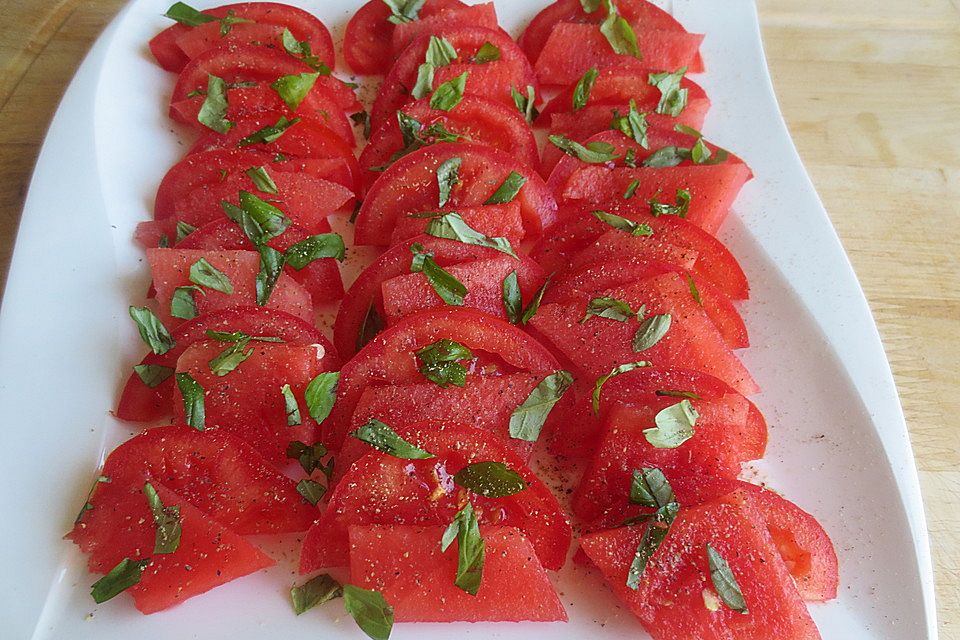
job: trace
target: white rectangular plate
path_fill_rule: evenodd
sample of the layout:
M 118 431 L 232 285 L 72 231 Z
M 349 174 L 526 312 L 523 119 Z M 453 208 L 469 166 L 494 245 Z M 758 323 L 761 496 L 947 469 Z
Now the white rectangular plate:
M 364 637 L 336 602 L 295 618 L 286 592 L 295 579 L 295 540 L 277 547 L 278 567 L 235 582 L 162 613 L 142 617 L 124 596 L 97 607 L 89 597 L 90 576 L 77 549 L 62 540 L 105 452 L 138 430 L 109 416 L 130 365 L 140 359 L 142 347 L 125 309 L 142 298 L 148 276 L 142 253 L 130 240 L 136 223 L 147 218 L 159 179 L 184 151 L 182 135 L 165 116 L 173 78 L 154 65 L 145 43 L 168 23 L 161 16 L 171 0 L 133 0 L 102 35 L 74 79 L 48 133 L 29 191 L 0 317 L 0 403 L 7 416 L 0 454 L 7 479 L 2 490 L 0 618 L 5 638 L 120 640 Z M 672 10 L 690 31 L 708 34 L 702 48 L 709 72 L 697 78 L 714 102 L 704 131 L 710 139 L 742 156 L 754 171 L 721 235 L 741 261 L 752 283 L 752 298 L 742 308 L 754 344 L 742 357 L 765 392 L 754 398 L 770 422 L 770 451 L 754 472 L 821 520 L 835 542 L 840 559 L 841 587 L 838 600 L 810 608 L 825 638 L 908 640 L 936 637 L 931 564 L 916 470 L 894 384 L 873 320 L 849 263 L 795 151 L 779 111 L 766 68 L 754 4 L 749 0 L 674 0 Z M 394 638 L 529 638 L 531 633 L 561 639 L 644 637 L 641 627 L 620 607 L 598 576 L 571 565 L 555 578 L 571 618 L 568 624 L 397 625 Z M 312 10 L 338 35 L 361 0 L 318 0 L 293 3 Z M 545 4 L 544 0 L 497 0 L 502 25 L 515 34 Z

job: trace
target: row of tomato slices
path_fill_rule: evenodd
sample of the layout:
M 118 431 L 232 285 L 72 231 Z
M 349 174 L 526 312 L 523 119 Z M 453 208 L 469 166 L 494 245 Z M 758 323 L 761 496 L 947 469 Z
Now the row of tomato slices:
M 838 564 L 828 537 L 812 517 L 773 492 L 737 480 L 742 463 L 762 457 L 767 437 L 764 417 L 746 397 L 759 389 L 732 350 L 749 346 L 747 331 L 732 301 L 748 298 L 748 279 L 716 234 L 750 171 L 740 159 L 702 140 L 698 132 L 710 103 L 704 91 L 683 75 L 686 105 L 677 115 L 657 113 L 662 95 L 649 70 L 702 69 L 698 35 L 687 33 L 671 16 L 642 0 L 595 6 L 576 0 L 559 0 L 538 13 L 517 44 L 498 25 L 493 3 L 467 6 L 455 0 L 422 2 L 416 20 L 391 21 L 391 3 L 371 0 L 348 24 L 343 52 L 356 73 L 388 71 L 369 116 L 370 140 L 357 161 L 350 117 L 363 111 L 350 87 L 333 76 L 335 54 L 327 28 L 307 12 L 274 3 L 246 3 L 205 10 L 204 23 L 172 25 L 150 43 L 159 64 L 179 74 L 170 103 L 170 117 L 199 131 L 199 139 L 159 184 L 152 222 L 141 224 L 136 237 L 147 249 L 159 322 L 170 328 L 168 348 L 148 354 L 138 366 L 169 373 L 161 379 L 130 375 L 115 414 L 140 423 L 174 415 L 177 426 L 152 427 L 112 452 L 70 537 L 88 554 L 90 571 L 106 574 L 126 560 L 142 561 L 154 538 L 156 513 L 143 495 L 148 481 L 165 505 L 179 504 L 183 535 L 176 553 L 152 556 L 130 591 L 140 611 L 157 611 L 273 562 L 242 535 L 305 531 L 301 572 L 351 566 L 351 584 L 381 592 L 397 621 L 566 620 L 566 614 L 543 570 L 563 567 L 573 535 L 566 513 L 549 489 L 527 466 L 533 442 L 511 436 L 511 417 L 548 377 L 569 369 L 576 381 L 549 414 L 541 436 L 551 453 L 587 461 L 571 507 L 584 529 L 577 560 L 594 565 L 655 638 L 819 637 L 802 601 L 835 598 Z M 266 301 L 257 285 L 264 258 L 221 203 L 243 208 L 249 197 L 281 207 L 288 223 L 266 243 L 280 253 L 329 230 L 328 214 L 355 210 L 355 243 L 387 248 L 344 293 L 335 256 L 284 267 Z M 680 512 L 638 581 L 629 586 L 631 565 L 656 509 L 629 500 L 640 469 L 657 469 L 668 480 Z M 458 558 L 439 549 L 441 534 L 468 501 L 475 509 L 487 548 L 482 584 L 472 596 L 453 584 Z M 452 478 L 472 463 L 501 462 L 521 476 L 527 488 L 509 496 L 487 497 L 455 485 Z M 425 378 L 417 351 L 448 340 L 470 351 L 464 385 L 439 386 Z M 694 436 L 675 448 L 653 447 L 643 435 L 681 397 L 697 414 Z M 725 558 L 750 608 L 746 615 L 718 605 L 704 548 L 708 543 Z M 434 458 L 402 459 L 349 436 L 373 418 Z M 196 287 L 191 268 L 202 260 L 230 280 L 230 292 L 200 287 L 190 319 L 171 312 L 179 290 Z M 616 54 L 598 24 L 616 10 L 636 32 L 640 57 Z M 212 75 L 225 82 L 227 131 L 213 132 L 199 123 Z M 425 256 L 467 289 L 459 304 L 450 305 L 415 264 Z M 340 377 L 330 415 L 313 415 L 307 389 L 319 376 L 337 371 Z M 210 366 L 237 332 L 251 338 L 251 353 L 224 376 Z M 293 108 L 272 87 L 279 77 L 318 74 L 307 95 Z M 439 42 L 457 54 L 433 70 L 429 91 L 418 101 L 409 91 Z M 669 330 L 638 354 L 630 345 L 642 320 L 669 315 Z M 645 162 L 663 148 L 691 149 L 699 144 L 715 162 L 679 161 L 668 167 Z M 606 155 L 599 159 L 548 143 L 541 157 L 531 125 Z M 341 299 L 331 344 L 314 325 L 316 306 Z M 625 303 L 631 317 L 583 316 L 596 298 Z M 611 121 L 631 112 L 647 113 L 644 136 L 611 129 Z M 202 429 L 176 373 L 186 375 L 203 390 Z M 456 105 L 437 106 L 432 93 L 466 74 Z M 438 234 L 433 221 L 453 211 L 471 235 Z M 653 215 L 652 202 L 679 200 L 688 194 L 681 215 Z M 504 282 L 514 275 L 523 315 L 505 303 Z M 287 479 L 290 461 L 299 459 L 311 485 Z M 541 86 L 560 89 L 537 118 Z M 317 512 L 324 477 L 332 490 L 322 515 Z M 454 162 L 457 175 L 445 186 L 437 175 Z M 285 386 L 300 410 L 294 425 Z M 502 249 L 532 243 L 529 255 Z M 335 451 L 334 469 L 319 461 Z

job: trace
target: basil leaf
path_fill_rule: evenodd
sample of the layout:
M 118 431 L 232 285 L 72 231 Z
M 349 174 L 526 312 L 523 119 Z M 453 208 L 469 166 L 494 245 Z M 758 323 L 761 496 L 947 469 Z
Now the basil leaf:
M 371 302 L 365 315 L 359 330 L 355 346 L 358 352 L 385 328 L 385 323 L 376 308 L 375 303 Z
M 685 274 L 685 275 L 691 295 L 697 304 L 701 306 L 703 305 L 700 293 L 696 284 L 693 278 L 689 274 Z
M 600 31 L 606 38 L 614 52 L 618 54 L 632 56 L 638 59 L 642 58 L 636 35 L 633 28 L 627 20 L 618 14 L 617 10 L 612 0 L 604 0 L 608 13 L 607 18 L 600 24 Z
M 510 323 L 515 324 L 519 322 L 522 314 L 522 302 L 521 293 L 518 282 L 517 272 L 513 270 L 504 279 L 502 285 L 502 296 L 505 312 Z
M 92 585 L 91 595 L 96 603 L 100 604 L 111 599 L 140 582 L 143 570 L 150 564 L 150 557 L 135 561 L 125 557 L 102 578 Z
M 208 74 L 207 94 L 198 112 L 197 119 L 203 125 L 220 134 L 226 134 L 235 124 L 226 119 L 228 104 L 226 81 L 212 74 Z
M 281 39 L 283 46 L 287 53 L 294 57 L 299 59 L 305 64 L 317 71 L 322 75 L 331 75 L 332 71 L 320 58 L 312 53 L 312 49 L 309 41 L 297 41 L 296 37 L 290 32 L 288 28 L 284 28 Z
M 656 109 L 656 113 L 678 118 L 686 106 L 688 97 L 688 89 L 681 87 L 681 83 L 688 67 L 683 67 L 674 72 L 650 73 L 648 77 L 648 83 L 658 89 L 661 95 Z
M 234 289 L 229 279 L 226 275 L 211 264 L 205 258 L 201 258 L 191 265 L 189 272 L 189 277 L 190 281 L 198 285 L 229 295 L 234 294 Z
M 254 341 L 278 343 L 282 343 L 285 341 L 279 337 L 269 336 L 251 336 L 245 333 L 239 331 L 235 332 L 223 332 L 208 329 L 205 334 L 209 338 L 223 342 L 245 342 Z
M 299 615 L 319 605 L 343 595 L 343 587 L 337 581 L 327 574 L 321 574 L 311 579 L 302 585 L 292 587 L 290 591 L 291 599 L 295 613 Z
M 437 110 L 450 111 L 454 108 L 462 101 L 465 90 L 468 72 L 465 73 L 439 85 L 431 97 L 430 102 L 430 107 Z
M 106 476 L 99 475 L 91 487 L 87 495 L 87 499 L 76 517 L 74 523 L 75 525 L 81 522 L 83 517 L 86 512 L 95 509 L 90 500 L 96 489 L 97 484 L 102 483 L 107 483 L 112 482 L 112 479 Z
M 642 161 L 642 166 L 647 167 L 660 168 L 677 166 L 685 160 L 690 158 L 690 150 L 684 148 L 673 146 L 668 146 L 656 150 Z
M 740 587 L 725 559 L 709 544 L 709 543 L 705 545 L 711 580 L 720 598 L 727 606 L 741 614 L 748 614 L 748 609 Z
M 419 13 L 426 0 L 383 0 L 384 4 L 390 9 L 391 14 L 387 19 L 390 23 L 397 24 L 406 23 L 414 21 L 419 18 Z
M 411 273 L 422 272 L 430 285 L 446 304 L 454 306 L 460 306 L 464 305 L 464 299 L 468 292 L 467 288 L 454 276 L 439 266 L 433 258 L 432 252 L 426 252 L 421 244 L 415 243 L 409 249 L 415 254 L 411 264 Z
M 157 242 L 157 248 L 170 248 L 170 243 L 169 238 L 167 234 L 161 234 Z
M 436 172 L 439 189 L 439 206 L 442 207 L 446 205 L 450 198 L 453 187 L 459 183 L 459 170 L 462 164 L 462 159 L 459 157 L 452 157 L 443 162 L 438 168 Z
M 255 144 L 265 144 L 273 142 L 282 136 L 291 127 L 300 122 L 300 118 L 289 119 L 285 116 L 280 116 L 275 125 L 268 125 L 260 129 L 241 139 L 236 145 L 241 148 Z
M 632 348 L 634 353 L 638 353 L 646 350 L 652 347 L 660 341 L 666 334 L 671 326 L 672 320 L 671 314 L 657 314 L 649 317 L 643 320 L 633 338 L 632 343 Z
M 343 587 L 343 593 L 345 609 L 354 619 L 362 631 L 373 640 L 388 640 L 392 629 L 394 618 L 393 608 L 387 603 L 379 592 L 364 589 L 346 583 Z
M 328 450 L 323 444 L 319 442 L 312 445 L 308 445 L 300 441 L 292 441 L 287 445 L 286 454 L 286 458 L 297 460 L 306 474 L 311 475 L 315 469 L 325 469 L 321 459 L 328 454 Z
M 677 132 L 697 138 L 702 138 L 703 134 L 699 131 L 687 125 L 680 123 L 676 123 L 672 129 Z
M 500 60 L 501 58 L 501 52 L 499 48 L 487 40 L 479 49 L 472 59 L 472 62 L 476 64 L 483 64 Z
M 425 459 L 434 458 L 434 455 L 406 441 L 385 423 L 375 419 L 371 419 L 349 435 L 372 446 L 377 449 L 394 457 L 402 459 Z
M 704 142 L 702 138 L 698 138 L 691 150 L 691 160 L 696 164 L 707 164 L 711 157 L 711 152 Z
M 628 186 L 623 195 L 623 199 L 627 200 L 631 199 L 635 194 L 640 184 L 640 180 L 633 180 Z
M 470 227 L 458 213 L 450 212 L 431 219 L 425 230 L 426 234 L 436 237 L 454 240 L 466 244 L 491 248 L 516 258 L 518 258 L 507 239 L 502 237 L 491 238 Z
M 679 390 L 656 390 L 654 395 L 665 397 L 683 398 L 697 400 L 702 398 L 695 392 Z
M 631 99 L 628 112 L 626 116 L 621 116 L 618 110 L 614 110 L 614 116 L 611 125 L 611 129 L 619 131 L 636 142 L 644 149 L 650 148 L 647 136 L 647 132 L 649 124 L 646 119 L 646 113 L 640 113 L 637 109 L 635 100 Z
M 636 152 L 634 148 L 629 148 L 626 152 L 623 161 L 625 166 L 629 168 L 637 168 L 636 161 Z
M 577 83 L 572 96 L 572 111 L 576 112 L 587 106 L 589 99 L 591 93 L 599 72 L 597 67 L 593 67 L 587 70 Z
M 420 372 L 429 380 L 444 388 L 451 384 L 460 387 L 464 387 L 467 368 L 458 361 L 463 360 L 469 360 L 474 357 L 470 349 L 459 343 L 448 339 L 443 339 L 415 351 L 416 355 L 423 364 L 419 368 Z
M 469 464 L 454 475 L 454 482 L 458 485 L 484 497 L 491 498 L 505 497 L 516 494 L 527 488 L 527 483 L 515 470 L 511 469 L 501 462 L 490 461 Z
M 282 234 L 293 223 L 282 210 L 268 202 L 247 191 L 241 190 L 238 197 L 240 206 L 236 207 L 225 201 L 220 202 L 229 217 L 240 225 L 253 244 L 262 245 L 269 240 Z
M 229 34 L 234 24 L 249 23 L 254 23 L 255 21 L 247 19 L 235 17 L 235 12 L 232 10 L 228 10 L 223 18 L 219 18 L 220 25 L 219 34 L 222 38 Z
M 595 12 L 601 5 L 603 0 L 580 0 L 580 2 L 584 12 L 589 14 Z
M 168 554 L 173 553 L 179 548 L 182 531 L 179 506 L 165 506 L 152 484 L 146 482 L 143 491 L 152 513 L 156 530 L 153 554 Z
M 256 189 L 264 193 L 268 193 L 274 195 L 278 194 L 278 188 L 264 166 L 250 167 L 244 172 L 252 181 Z
M 434 68 L 446 66 L 456 61 L 458 57 L 458 53 L 452 44 L 444 37 L 431 36 L 428 45 L 425 55 L 425 63 L 433 65 Z
M 458 562 L 455 580 L 455 585 L 470 595 L 476 595 L 481 583 L 485 551 L 485 544 L 480 534 L 478 522 L 472 506 L 469 502 L 455 515 L 453 520 L 444 533 L 441 540 L 441 552 L 445 552 L 455 538 L 458 542 Z
M 304 479 L 297 482 L 296 489 L 299 494 L 312 505 L 318 504 L 324 496 L 327 490 L 324 485 L 315 481 L 308 479 Z
M 609 213 L 604 211 L 597 210 L 590 213 L 599 220 L 618 230 L 626 232 L 635 237 L 644 236 L 653 236 L 653 229 L 648 225 L 644 223 L 638 223 L 618 215 Z
M 356 125 L 361 126 L 364 138 L 369 140 L 371 133 L 371 128 L 370 117 L 367 111 L 361 110 L 361 111 L 351 114 L 350 118 Z
M 323 422 L 329 415 L 335 403 L 338 385 L 340 376 L 339 372 L 325 372 L 317 375 L 307 386 L 305 390 L 305 399 L 309 415 L 318 423 Z
M 600 377 L 596 380 L 592 396 L 592 406 L 594 414 L 599 416 L 600 412 L 600 403 L 602 387 L 609 379 L 619 375 L 639 368 L 652 366 L 652 363 L 648 361 L 637 361 L 637 362 L 621 364 L 615 367 L 607 374 Z
M 573 383 L 573 377 L 569 372 L 561 370 L 546 376 L 528 396 L 513 412 L 510 419 L 509 428 L 511 437 L 532 442 L 536 441 L 545 422 L 550 412 L 554 406 Z
M 196 304 L 195 294 L 198 292 L 204 295 L 206 294 L 199 286 L 191 285 L 187 286 L 176 287 L 171 298 L 171 308 L 170 312 L 172 317 L 187 320 L 197 317 L 199 314 Z
M 345 257 L 345 247 L 342 237 L 336 233 L 325 233 L 311 236 L 289 247 L 285 253 L 285 263 L 297 270 L 301 270 L 317 259 L 333 258 L 342 262 Z
M 248 337 L 235 342 L 228 347 L 208 362 L 209 367 L 214 374 L 221 377 L 227 375 L 253 354 L 255 350 L 253 347 L 246 349 L 250 340 Z
M 321 73 L 315 72 L 313 73 L 305 73 L 282 76 L 270 85 L 283 101 L 292 111 L 296 111 L 304 99 L 314 86 Z
M 448 131 L 442 123 L 438 122 L 431 125 L 424 130 L 422 123 L 399 110 L 397 114 L 400 129 L 404 142 L 404 148 L 394 153 L 388 162 L 382 165 L 370 168 L 371 171 L 383 171 L 391 164 L 397 160 L 423 147 L 440 142 L 457 142 L 465 137 Z
M 158 318 L 148 307 L 129 306 L 129 314 L 136 324 L 141 338 L 151 349 L 154 354 L 161 355 L 173 348 L 176 344 L 169 332 Z
M 431 93 L 434 77 L 435 68 L 432 64 L 426 63 L 421 63 L 418 68 L 417 79 L 411 92 L 411 96 L 418 100 L 424 98 Z
M 205 23 L 217 21 L 218 17 L 203 13 L 192 7 L 182 2 L 176 2 L 167 10 L 164 16 L 186 26 L 195 27 Z
M 142 364 L 138 364 L 133 367 L 135 372 L 143 383 L 150 388 L 154 388 L 160 385 L 174 373 L 173 368 L 160 365 Z
M 528 123 L 532 123 L 539 115 L 539 111 L 535 108 L 536 98 L 536 93 L 535 88 L 531 85 L 527 85 L 526 90 L 526 95 L 522 94 L 513 86 L 511 88 L 511 93 L 514 103 L 521 115 L 524 116 Z
M 287 426 L 297 426 L 302 424 L 302 419 L 297 399 L 290 385 L 288 383 L 281 386 L 280 392 L 284 400 L 284 408 L 287 421 Z
M 689 400 L 684 399 L 680 402 L 665 408 L 658 412 L 655 418 L 656 427 L 643 430 L 646 439 L 653 447 L 661 449 L 673 449 L 678 447 L 695 435 L 694 428 L 699 415 L 692 405 Z
M 497 189 L 484 203 L 485 205 L 494 204 L 505 204 L 513 201 L 525 183 L 527 178 L 519 173 L 512 171 Z
M 610 319 L 621 322 L 626 322 L 638 316 L 637 312 L 633 311 L 628 303 L 619 299 L 610 297 L 598 297 L 590 300 L 587 305 L 585 316 L 579 321 L 581 325 L 594 316 Z
M 182 221 L 178 221 L 176 225 L 176 241 L 177 243 L 181 242 L 184 238 L 195 231 L 196 231 L 196 227 L 193 226 L 188 223 Z
M 650 559 L 655 553 L 667 535 L 672 524 L 679 510 L 679 505 L 675 502 L 671 502 L 657 510 L 652 520 L 647 526 L 642 537 L 628 571 L 626 586 L 631 589 L 637 590 L 642 576 Z
M 256 277 L 256 302 L 258 306 L 265 306 L 269 301 L 271 295 L 282 272 L 284 264 L 284 254 L 266 245 L 256 247 L 260 254 L 260 268 Z
M 552 278 L 553 274 L 551 274 L 544 282 L 540 289 L 535 294 L 521 316 L 520 320 L 522 324 L 526 325 L 534 317 L 538 311 L 543 298 Z
M 200 431 L 205 430 L 205 409 L 204 402 L 205 390 L 188 372 L 176 372 L 175 379 L 179 390 L 182 396 L 186 423 Z
M 648 201 L 651 213 L 654 217 L 658 217 L 662 215 L 674 215 L 684 219 L 687 215 L 692 197 L 689 191 L 685 189 L 677 189 L 676 194 L 676 205 L 671 205 L 659 202 L 656 194 Z
M 560 149 L 568 155 L 575 157 L 584 162 L 594 164 L 600 164 L 609 162 L 619 157 L 614 153 L 615 147 L 609 143 L 598 141 L 590 142 L 585 146 L 562 135 L 551 135 L 547 138 L 552 144 Z
M 665 507 L 668 503 L 675 502 L 674 493 L 666 477 L 660 469 L 649 467 L 645 467 L 632 472 L 629 501 L 634 504 L 657 508 Z

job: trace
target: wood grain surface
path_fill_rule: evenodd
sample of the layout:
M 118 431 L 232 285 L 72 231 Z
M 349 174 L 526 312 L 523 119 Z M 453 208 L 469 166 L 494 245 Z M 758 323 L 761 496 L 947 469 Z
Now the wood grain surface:
M 901 395 L 919 467 L 934 553 L 941 637 L 960 638 L 960 343 L 960 10 L 956 0 L 922 0 L 906 3 L 883 0 L 758 0 L 767 54 L 779 100 L 795 142 L 849 254 L 877 320 Z M 0 4 L 0 208 L 0 275 L 5 275 L 29 177 L 48 124 L 70 78 L 94 39 L 123 4 L 122 0 L 3 0 Z

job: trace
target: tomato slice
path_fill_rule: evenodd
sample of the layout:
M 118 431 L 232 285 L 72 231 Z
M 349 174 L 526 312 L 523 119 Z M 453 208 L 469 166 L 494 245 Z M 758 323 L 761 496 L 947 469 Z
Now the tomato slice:
M 475 144 L 484 144 L 511 154 L 530 169 L 537 170 L 540 165 L 538 146 L 532 132 L 525 119 L 514 107 L 479 96 L 465 96 L 461 102 L 449 111 L 430 109 L 429 98 L 409 103 L 402 107 L 402 112 L 421 123 L 423 135 L 429 135 L 431 127 L 442 126 L 446 131 L 457 135 Z M 364 186 L 365 192 L 382 173 L 371 169 L 388 166 L 394 155 L 404 149 L 406 145 L 397 118 L 388 118 L 374 134 L 360 156 L 359 162 L 364 172 Z
M 457 212 L 470 227 L 489 237 L 502 237 L 507 239 L 512 247 L 518 247 L 526 234 L 521 214 L 520 203 L 515 200 L 505 204 L 487 205 L 457 208 Z M 391 246 L 402 243 L 424 234 L 430 222 L 429 218 L 407 215 L 398 219 L 391 238 Z
M 485 547 L 482 581 L 476 595 L 469 595 L 453 583 L 457 572 L 457 546 L 456 541 L 443 553 L 439 545 L 445 526 L 403 526 L 349 526 L 351 584 L 379 591 L 393 608 L 395 622 L 566 621 L 567 615 L 531 544 L 522 531 L 512 527 L 482 527 L 481 532 Z M 504 598 L 503 593 L 511 593 L 516 597 Z
M 408 316 L 373 339 L 342 368 L 336 404 L 331 415 L 324 423 L 324 441 L 337 450 L 342 445 L 350 425 L 351 417 L 363 391 L 368 385 L 378 383 L 403 384 L 423 381 L 414 352 L 443 338 L 452 340 L 465 346 L 488 362 L 483 374 L 526 372 L 546 375 L 559 369 L 556 360 L 549 351 L 517 327 L 482 313 L 464 308 L 450 307 L 424 311 Z
M 89 555 L 88 564 L 90 572 L 106 574 L 125 558 L 132 560 L 148 559 L 149 563 L 143 571 L 140 581 L 126 590 L 133 598 L 136 608 L 146 614 L 157 612 L 233 580 L 273 565 L 274 561 L 235 532 L 223 526 L 158 481 L 151 482 L 164 506 L 178 506 L 182 531 L 178 549 L 170 554 L 153 554 L 156 532 L 153 515 L 139 481 L 131 484 L 118 481 L 98 483 L 89 501 L 92 509 L 84 511 L 82 518 L 67 536 Z
M 654 640 L 666 640 L 681 637 L 708 640 L 729 640 L 733 638 L 774 638 L 785 640 L 812 640 L 821 637 L 766 528 L 755 526 L 764 519 L 739 491 L 705 504 L 680 510 L 666 538 L 647 564 L 636 591 L 626 586 L 628 572 L 645 529 L 644 525 L 619 528 L 581 536 L 580 545 L 620 599 L 640 621 Z M 705 548 L 710 544 L 727 562 L 742 591 L 749 613 L 741 614 L 720 603 L 715 612 L 705 606 L 705 599 L 719 601 L 711 580 Z
M 272 308 L 251 306 L 247 307 L 233 307 L 203 315 L 183 323 L 170 332 L 176 344 L 170 351 L 160 355 L 148 353 L 139 364 L 174 368 L 180 355 L 193 343 L 207 339 L 207 331 L 240 332 L 253 336 L 266 336 L 279 338 L 288 344 L 305 345 L 320 344 L 326 354 L 322 365 L 325 370 L 337 370 L 340 365 L 340 360 L 334 347 L 313 324 L 294 316 Z M 152 421 L 171 415 L 174 380 L 172 376 L 153 388 L 147 386 L 136 373 L 132 373 L 125 384 L 115 414 L 121 420 L 140 422 Z
M 418 37 L 424 34 L 436 34 L 459 27 L 481 27 L 497 31 L 501 31 L 493 2 L 461 7 L 452 7 L 414 21 L 396 25 L 391 38 L 393 55 L 397 56 Z
M 350 525 L 448 525 L 466 494 L 453 484 L 453 476 L 466 465 L 486 461 L 502 462 L 522 476 L 528 485 L 526 489 L 507 497 L 489 498 L 474 494 L 469 496 L 481 524 L 515 527 L 523 532 L 531 542 L 542 565 L 547 569 L 558 570 L 564 564 L 571 537 L 571 529 L 562 508 L 548 488 L 524 463 L 521 458 L 486 431 L 453 423 L 440 423 L 431 421 L 396 429 L 402 438 L 437 456 L 426 460 L 404 460 L 376 451 L 367 454 L 353 465 L 331 494 L 330 501 L 320 520 L 307 534 L 301 554 L 300 571 L 306 573 L 325 567 L 346 566 L 349 553 L 347 529 Z
M 556 220 L 556 203 L 543 181 L 536 172 L 506 153 L 486 146 L 462 143 L 430 145 L 404 157 L 388 168 L 370 189 L 356 219 L 356 243 L 363 245 L 388 245 L 398 220 L 413 213 L 437 211 L 439 207 L 439 188 L 436 171 L 446 161 L 452 158 L 460 157 L 459 182 L 453 186 L 448 202 L 443 206 L 442 211 L 454 211 L 461 207 L 479 206 L 487 201 L 513 171 L 527 178 L 517 196 L 527 236 L 538 236 Z

